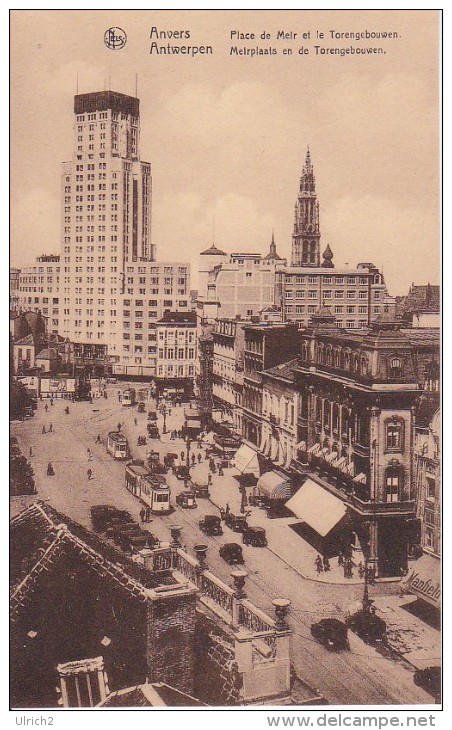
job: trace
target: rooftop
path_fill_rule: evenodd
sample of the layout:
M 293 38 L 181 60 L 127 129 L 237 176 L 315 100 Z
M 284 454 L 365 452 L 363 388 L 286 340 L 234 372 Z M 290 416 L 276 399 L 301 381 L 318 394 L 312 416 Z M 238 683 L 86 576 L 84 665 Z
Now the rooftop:
M 203 251 L 202 251 L 200 255 L 211 255 L 226 256 L 227 254 L 218 248 L 216 246 L 213 242 L 212 245 L 207 249 Z
M 191 324 L 196 325 L 197 318 L 195 310 L 181 312 L 179 311 L 169 311 L 165 312 L 162 318 L 158 320 L 157 324 Z

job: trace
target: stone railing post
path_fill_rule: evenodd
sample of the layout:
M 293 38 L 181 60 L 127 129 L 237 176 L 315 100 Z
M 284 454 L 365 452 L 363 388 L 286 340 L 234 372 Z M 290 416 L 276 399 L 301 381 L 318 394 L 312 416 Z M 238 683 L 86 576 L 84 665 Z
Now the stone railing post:
M 200 578 L 203 572 L 207 570 L 208 566 L 206 561 L 206 557 L 208 546 L 204 544 L 198 544 L 194 546 L 195 555 L 198 561 L 198 565 L 195 569 L 197 578 L 197 585 L 199 589 L 201 586 Z
M 171 553 L 171 564 L 174 569 L 177 565 L 177 549 L 181 547 L 180 537 L 181 535 L 182 527 L 178 525 L 170 525 L 171 541 L 170 545 Z
M 234 582 L 234 593 L 232 597 L 232 625 L 234 628 L 238 628 L 240 624 L 239 617 L 239 608 L 246 596 L 244 589 L 246 577 L 248 576 L 248 572 L 240 569 L 236 569 L 230 572 Z

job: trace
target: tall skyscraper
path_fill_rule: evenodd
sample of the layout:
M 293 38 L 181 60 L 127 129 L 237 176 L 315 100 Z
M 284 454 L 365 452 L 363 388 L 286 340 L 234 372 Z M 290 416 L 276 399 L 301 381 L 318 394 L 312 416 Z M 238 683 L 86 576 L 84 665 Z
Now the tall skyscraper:
M 294 226 L 292 238 L 292 250 L 291 265 L 298 267 L 320 267 L 320 244 L 319 207 L 315 187 L 315 178 L 309 148 L 308 148 L 301 177 L 298 195 L 295 207 Z
M 110 363 L 114 372 L 136 374 L 155 374 L 156 346 L 155 322 L 167 311 L 189 309 L 189 264 L 155 263 L 156 252 L 151 240 L 151 207 L 152 189 L 151 164 L 140 160 L 140 100 L 111 90 L 77 95 L 74 99 L 74 134 L 72 161 L 63 163 L 61 192 L 62 200 L 62 245 L 59 300 L 60 314 L 58 331 L 75 343 L 75 353 L 78 361 Z

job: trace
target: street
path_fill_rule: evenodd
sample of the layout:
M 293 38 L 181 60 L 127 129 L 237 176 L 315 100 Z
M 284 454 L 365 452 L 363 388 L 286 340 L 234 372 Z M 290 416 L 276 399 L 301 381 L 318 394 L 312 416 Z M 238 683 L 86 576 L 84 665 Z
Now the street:
M 23 453 L 28 458 L 31 446 L 33 455 L 30 459 L 34 470 L 38 496 L 86 527 L 91 528 L 90 507 L 95 504 L 111 503 L 130 512 L 139 521 L 140 502 L 126 490 L 124 483 L 124 463 L 116 461 L 107 453 L 105 444 L 108 431 L 116 430 L 119 423 L 129 442 L 133 458 L 145 458 L 147 450 L 154 449 L 160 452 L 162 462 L 165 452 L 186 453 L 186 444 L 179 439 L 165 443 L 148 439 L 146 446 L 137 446 L 138 436 L 146 436 L 147 412 L 139 414 L 136 407 L 125 407 L 118 401 L 118 392 L 127 386 L 122 383 L 107 387 L 108 398 L 95 398 L 92 403 L 55 400 L 52 407 L 48 401 L 39 401 L 35 417 L 23 422 L 12 422 L 11 433 L 17 436 Z M 338 653 L 329 652 L 311 636 L 310 625 L 324 617 L 343 618 L 349 604 L 362 597 L 362 586 L 357 584 L 336 585 L 304 579 L 291 565 L 270 549 L 243 546 L 246 569 L 249 573 L 245 589 L 251 601 L 270 615 L 275 615 L 271 601 L 278 596 L 291 600 L 288 622 L 293 631 L 292 658 L 297 674 L 312 686 L 317 688 L 331 705 L 378 704 L 432 704 L 432 697 L 414 684 L 412 671 L 401 662 L 383 656 L 350 633 L 351 650 Z M 218 508 L 208 500 L 199 498 L 197 510 L 185 510 L 175 505 L 175 493 L 185 488 L 180 480 L 170 496 L 176 511 L 171 515 L 153 518 L 149 528 L 162 542 L 170 539 L 169 525 L 178 524 L 182 527 L 181 542 L 192 555 L 194 544 L 201 543 L 208 545 L 207 561 L 212 571 L 229 584 L 231 567 L 219 557 L 218 547 L 227 542 L 242 543 L 241 536 L 225 526 L 222 537 L 208 537 L 199 531 L 198 522 L 205 514 L 219 514 Z M 167 430 L 181 428 L 183 421 L 184 407 L 172 407 L 166 418 Z M 394 591 L 390 584 L 381 584 L 374 587 L 375 594 Z M 53 466 L 56 476 L 48 477 L 46 473 L 49 461 Z M 161 435 L 163 428 L 163 416 L 158 414 L 158 423 Z M 226 483 L 216 474 L 213 478 L 216 485 Z M 304 541 L 299 537 L 296 549 L 303 550 Z M 192 443 L 192 452 L 198 457 L 197 444 Z M 99 434 L 104 444 L 95 443 Z M 92 478 L 88 479 L 88 469 L 92 469 Z M 64 413 L 68 404 L 69 414 Z

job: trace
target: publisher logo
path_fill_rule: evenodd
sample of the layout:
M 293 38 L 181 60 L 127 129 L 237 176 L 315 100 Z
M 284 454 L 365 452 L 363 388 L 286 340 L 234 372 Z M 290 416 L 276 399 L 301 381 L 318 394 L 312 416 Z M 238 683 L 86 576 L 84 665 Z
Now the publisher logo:
M 118 27 L 112 27 L 107 30 L 104 35 L 104 41 L 106 46 L 111 50 L 118 50 L 122 49 L 125 45 L 127 41 L 127 37 L 125 31 Z

